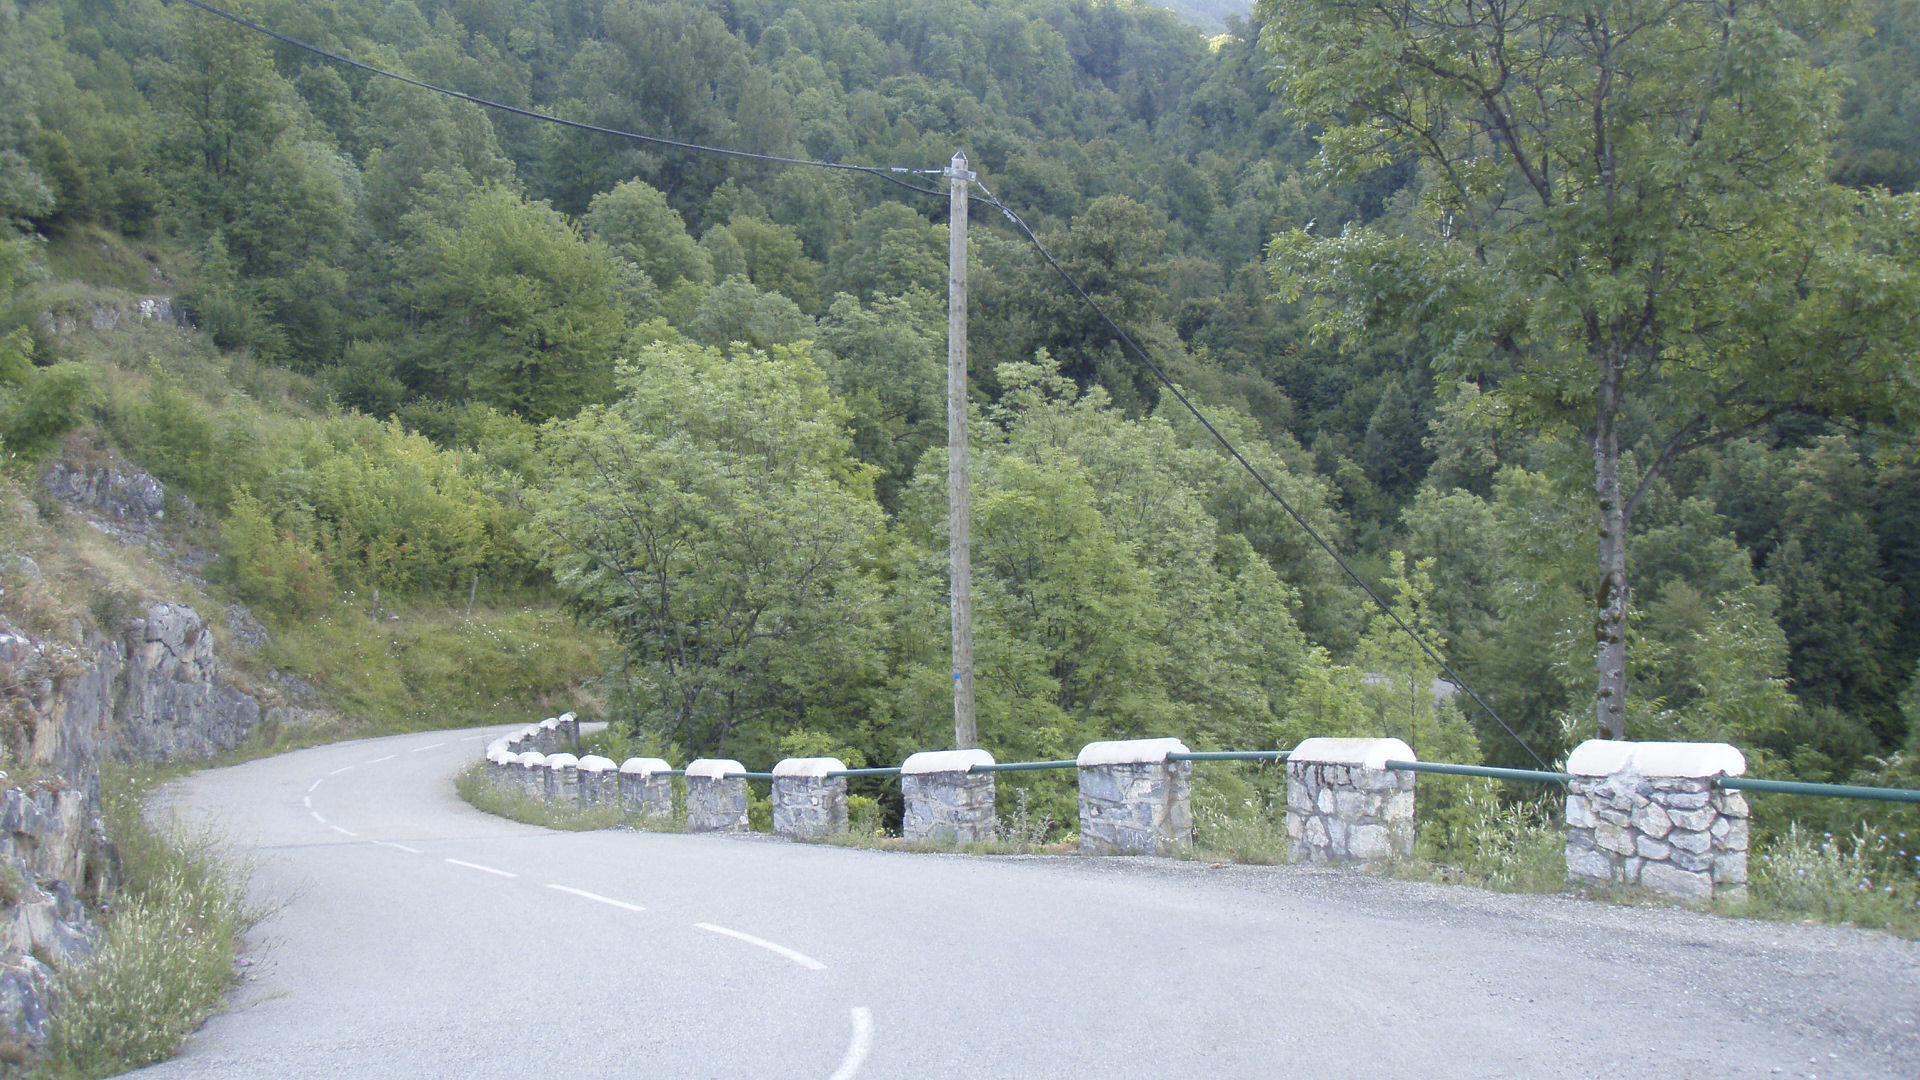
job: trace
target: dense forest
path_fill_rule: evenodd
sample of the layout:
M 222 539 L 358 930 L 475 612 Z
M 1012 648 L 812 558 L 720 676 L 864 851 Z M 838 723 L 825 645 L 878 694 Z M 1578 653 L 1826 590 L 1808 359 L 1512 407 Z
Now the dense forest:
M 662 751 L 767 761 L 785 751 L 884 763 L 949 740 L 945 543 L 945 201 L 866 174 L 693 153 L 498 112 L 337 63 L 184 5 L 148 0 L 0 0 L 0 436 L 15 471 L 48 459 L 74 429 L 93 429 L 197 502 L 221 538 L 216 577 L 270 619 L 302 620 L 350 590 L 461 595 L 481 579 L 557 598 L 620 644 L 604 696 L 610 716 Z M 983 743 L 1004 759 L 1062 757 L 1091 739 L 1175 734 L 1202 748 L 1282 746 L 1313 734 L 1398 734 L 1435 760 L 1551 761 L 1594 732 L 1596 615 L 1612 588 L 1596 557 L 1592 454 L 1567 414 L 1579 380 L 1530 359 L 1548 335 L 1454 317 L 1531 303 L 1505 203 L 1490 211 L 1478 131 L 1420 152 L 1364 111 L 1388 104 L 1330 83 L 1360 67 L 1307 3 L 1271 3 L 1214 37 L 1154 6 L 1083 0 L 257 0 L 240 12 L 294 38 L 411 77 L 572 121 L 784 157 L 934 171 L 963 149 L 991 194 L 1020 213 L 1072 275 L 1518 734 L 1433 688 L 1438 671 L 1127 353 L 1111 330 L 990 207 L 975 210 L 971 326 L 979 709 Z M 1761 327 L 1752 297 L 1698 300 L 1694 335 L 1661 355 L 1700 371 L 1737 352 L 1755 370 L 1829 372 L 1819 394 L 1767 384 L 1779 401 L 1688 443 L 1663 428 L 1683 378 L 1619 412 L 1617 468 L 1627 476 L 1633 605 L 1618 610 L 1627 737 L 1731 740 L 1776 775 L 1915 784 L 1920 744 L 1920 471 L 1912 419 L 1914 312 L 1899 307 L 1920 255 L 1912 190 L 1920 179 L 1920 3 L 1880 0 L 1819 34 L 1781 31 L 1770 54 L 1805 83 L 1771 90 L 1813 139 L 1767 159 L 1860 234 L 1843 253 L 1894 297 L 1876 317 L 1835 309 L 1897 354 L 1867 383 L 1798 313 Z M 135 336 L 108 370 L 78 355 L 48 316 L 111 292 L 171 295 L 196 329 Z M 1767 282 L 1790 248 L 1719 251 L 1708 278 Z M 1434 296 L 1410 297 L 1415 252 L 1478 249 Z M 216 356 L 287 374 L 298 415 L 268 410 L 264 382 L 223 379 Z M 1276 78 L 1317 63 L 1330 75 L 1275 89 Z

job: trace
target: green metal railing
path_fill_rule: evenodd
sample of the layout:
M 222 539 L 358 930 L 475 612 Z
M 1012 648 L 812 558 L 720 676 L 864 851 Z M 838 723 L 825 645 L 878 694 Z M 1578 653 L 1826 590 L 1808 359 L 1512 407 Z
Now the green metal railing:
M 1567 773 L 1447 763 L 1390 760 L 1385 763 L 1385 767 L 1390 770 L 1484 777 L 1500 779 L 1566 784 L 1572 777 Z
M 1715 786 L 1726 789 L 1811 796 L 1847 798 L 1920 804 L 1920 790 L 1852 785 L 1842 785 L 1754 778 L 1722 776 L 1714 779 Z
M 1715 787 L 1730 790 L 1920 804 L 1920 790 L 1740 777 L 1722 776 L 1712 779 Z M 1566 785 L 1572 778 L 1570 773 L 1436 762 L 1390 760 L 1384 763 L 1388 770 L 1480 777 L 1494 779 Z M 1291 750 L 1258 750 L 1254 751 L 1192 751 L 1167 754 L 1168 760 L 1195 762 L 1224 761 L 1287 761 Z M 989 773 L 1066 769 L 1078 767 L 1075 759 L 974 764 L 968 772 Z M 873 767 L 837 770 L 825 774 L 830 777 L 900 776 L 901 767 Z M 771 781 L 774 773 L 749 771 L 727 774 L 750 780 Z M 669 769 L 654 775 L 685 777 L 685 769 Z

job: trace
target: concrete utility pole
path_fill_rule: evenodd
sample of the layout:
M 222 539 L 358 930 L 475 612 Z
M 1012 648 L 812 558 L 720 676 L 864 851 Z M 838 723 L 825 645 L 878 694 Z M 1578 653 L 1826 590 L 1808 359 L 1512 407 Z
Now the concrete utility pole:
M 963 152 L 956 152 L 945 174 L 950 180 L 950 238 L 948 380 L 950 533 L 950 600 L 952 623 L 955 747 L 964 749 L 978 746 L 974 699 L 967 408 L 968 392 L 967 332 L 968 296 L 967 269 L 967 232 L 970 184 L 975 177 Z

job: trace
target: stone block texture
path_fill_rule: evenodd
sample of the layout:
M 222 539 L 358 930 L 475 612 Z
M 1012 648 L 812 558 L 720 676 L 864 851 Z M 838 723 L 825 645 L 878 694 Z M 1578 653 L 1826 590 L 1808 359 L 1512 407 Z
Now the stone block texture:
M 793 839 L 810 840 L 846 832 L 848 827 L 847 786 L 845 777 L 776 775 L 772 783 L 772 815 L 775 834 Z
M 952 771 L 901 775 L 900 779 L 904 803 L 902 834 L 908 841 L 964 844 L 993 839 L 996 823 L 995 807 L 996 787 L 995 774 Z
M 623 772 L 617 774 L 623 817 L 639 820 L 668 818 L 673 809 L 672 777 L 659 773 L 643 774 Z
M 1182 761 L 1145 761 L 1081 766 L 1078 770 L 1081 850 L 1091 853 L 1113 853 L 1169 854 L 1192 843 L 1193 829 L 1191 805 L 1191 762 Z
M 1568 832 L 1566 857 L 1569 879 L 1573 884 L 1638 886 L 1685 900 L 1742 899 L 1746 894 L 1750 829 L 1748 805 L 1740 792 L 1715 789 L 1712 777 L 1644 776 L 1630 769 L 1607 776 L 1576 776 L 1570 781 L 1566 809 Z
M 739 776 L 712 777 L 688 775 L 686 779 L 687 803 L 687 828 L 694 832 L 721 831 L 746 831 L 748 827 L 748 794 L 746 778 Z
M 1365 865 L 1412 856 L 1417 838 L 1415 811 L 1416 774 L 1354 764 L 1301 761 L 1288 761 L 1287 820 L 1291 862 Z

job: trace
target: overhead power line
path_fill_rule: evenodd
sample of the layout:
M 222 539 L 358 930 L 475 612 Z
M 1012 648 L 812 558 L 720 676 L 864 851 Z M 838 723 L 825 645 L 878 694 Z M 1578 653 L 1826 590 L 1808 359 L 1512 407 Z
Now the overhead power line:
M 1234 444 L 1209 419 L 1136 341 L 1129 335 L 1054 257 L 1035 233 L 1019 215 L 981 186 L 987 202 L 996 208 L 1020 231 L 1057 275 L 1094 312 L 1129 353 L 1152 374 L 1251 477 L 1403 633 L 1520 746 L 1543 770 L 1549 767 L 1536 751 L 1479 695 L 1427 641 L 1392 608 L 1320 531 L 1316 529 Z
M 925 170 L 899 166 L 883 167 L 766 154 L 734 148 L 699 143 L 585 123 L 462 92 L 372 65 L 288 35 L 247 18 L 199 0 L 179 0 L 188 5 L 294 47 L 362 71 L 501 112 L 584 131 L 688 151 L 782 165 L 818 168 L 867 174 L 924 195 L 946 198 L 947 191 L 902 180 L 901 175 L 941 175 L 942 169 Z
M 1454 669 L 1413 627 L 1402 618 L 1346 559 L 1205 415 L 1137 342 L 1097 302 L 1055 258 L 1027 223 L 976 180 L 982 195 L 969 197 L 996 209 L 1023 234 L 1050 267 L 1101 320 L 1130 355 L 1150 372 L 1307 535 L 1330 557 L 1356 586 L 1430 659 L 1544 770 L 1548 764 Z M 473 95 L 377 67 L 285 34 L 201 0 L 179 0 L 188 5 L 294 47 L 362 71 L 501 112 L 584 131 L 686 151 L 790 166 L 809 167 L 868 174 L 925 196 L 948 197 L 948 192 L 903 180 L 901 176 L 942 176 L 946 169 L 918 169 L 900 166 L 882 167 L 766 154 L 589 124 Z

